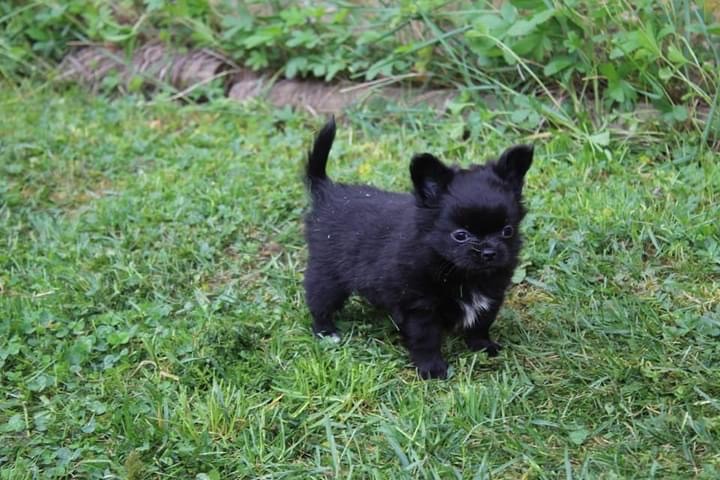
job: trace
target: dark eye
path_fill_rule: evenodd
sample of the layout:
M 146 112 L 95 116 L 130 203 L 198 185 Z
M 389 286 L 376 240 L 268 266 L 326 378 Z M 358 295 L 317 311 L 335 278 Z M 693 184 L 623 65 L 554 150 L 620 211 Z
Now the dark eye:
M 459 243 L 463 243 L 468 241 L 470 239 L 470 235 L 467 231 L 460 229 L 455 231 L 451 233 L 452 239 Z
M 508 225 L 506 225 L 502 230 L 501 234 L 503 238 L 510 238 L 514 235 L 514 230 L 512 226 Z

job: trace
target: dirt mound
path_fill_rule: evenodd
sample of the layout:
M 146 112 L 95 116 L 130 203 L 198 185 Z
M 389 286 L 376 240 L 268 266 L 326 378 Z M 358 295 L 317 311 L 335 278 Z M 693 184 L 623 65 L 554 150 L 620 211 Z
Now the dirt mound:
M 303 108 L 315 114 L 338 113 L 350 106 L 375 99 L 389 101 L 408 106 L 426 104 L 442 112 L 457 93 L 453 90 L 411 90 L 395 86 L 387 86 L 391 79 L 358 84 L 346 83 L 330 84 L 314 80 L 276 79 L 272 76 L 241 68 L 222 56 L 208 49 L 201 49 L 182 52 L 158 43 L 151 43 L 138 48 L 131 58 L 127 58 L 121 50 L 106 46 L 85 46 L 67 55 L 60 64 L 61 79 L 78 82 L 96 89 L 109 79 L 121 90 L 141 90 L 149 93 L 160 88 L 169 87 L 177 91 L 176 97 L 181 98 L 201 86 L 217 80 L 223 84 L 227 97 L 240 101 L 260 97 L 277 106 L 289 105 L 298 108 Z

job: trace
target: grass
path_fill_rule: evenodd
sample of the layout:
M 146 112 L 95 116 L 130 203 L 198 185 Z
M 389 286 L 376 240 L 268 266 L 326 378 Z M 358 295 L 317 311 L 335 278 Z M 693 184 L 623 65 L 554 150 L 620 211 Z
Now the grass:
M 91 97 L 80 91 L 57 92 L 5 85 L 0 90 L 0 384 L 0 478 L 484 478 L 717 478 L 720 473 L 720 243 L 716 213 L 720 198 L 720 158 L 711 151 L 693 155 L 699 139 L 654 127 L 654 141 L 628 135 L 597 146 L 561 129 L 536 139 L 537 162 L 527 177 L 528 214 L 523 269 L 493 332 L 506 347 L 495 359 L 466 351 L 456 338 L 446 344 L 453 375 L 446 381 L 418 381 L 390 321 L 358 300 L 351 303 L 340 318 L 345 340 L 336 346 L 312 339 L 301 286 L 305 252 L 300 228 L 306 201 L 299 173 L 304 152 L 321 121 L 259 104 L 241 106 L 222 102 L 196 106 Z M 332 177 L 407 190 L 410 153 L 428 149 L 458 163 L 481 161 L 514 142 L 530 140 L 479 121 L 466 142 L 456 119 L 437 120 L 418 111 L 378 121 L 362 111 L 340 130 L 330 167 Z

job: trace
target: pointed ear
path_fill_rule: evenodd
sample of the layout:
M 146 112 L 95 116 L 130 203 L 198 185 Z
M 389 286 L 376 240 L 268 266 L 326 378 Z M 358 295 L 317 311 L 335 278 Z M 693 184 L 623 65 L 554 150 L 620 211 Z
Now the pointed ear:
M 533 158 L 533 153 L 534 147 L 531 145 L 516 145 L 504 151 L 497 162 L 493 165 L 493 169 L 498 176 L 510 183 L 519 190 L 522 188 L 524 177 L 531 165 Z
M 413 156 L 410 167 L 410 171 L 416 195 L 422 205 L 430 207 L 435 206 L 439 203 L 439 199 L 445 191 L 454 175 L 453 170 L 445 165 L 438 158 L 428 153 L 424 153 Z

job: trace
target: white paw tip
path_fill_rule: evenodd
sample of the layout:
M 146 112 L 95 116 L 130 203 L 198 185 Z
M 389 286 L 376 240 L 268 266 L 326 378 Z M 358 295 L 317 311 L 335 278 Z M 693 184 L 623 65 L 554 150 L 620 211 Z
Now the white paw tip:
M 340 335 L 338 333 L 334 332 L 333 333 L 327 334 L 318 333 L 316 336 L 321 339 L 324 340 L 337 344 L 338 343 L 340 343 L 341 339 Z

